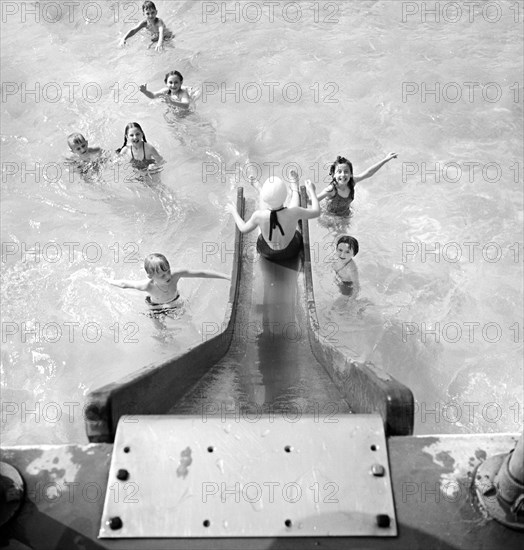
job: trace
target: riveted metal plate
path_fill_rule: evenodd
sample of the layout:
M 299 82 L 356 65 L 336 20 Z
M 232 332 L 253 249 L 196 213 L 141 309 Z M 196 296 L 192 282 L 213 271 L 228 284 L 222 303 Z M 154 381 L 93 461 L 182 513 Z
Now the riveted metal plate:
M 122 417 L 118 425 L 99 536 L 103 538 L 211 537 L 396 536 L 397 532 L 386 444 L 381 417 L 377 415 L 348 415 L 333 417 L 278 417 L 242 418 L 203 417 L 145 416 Z

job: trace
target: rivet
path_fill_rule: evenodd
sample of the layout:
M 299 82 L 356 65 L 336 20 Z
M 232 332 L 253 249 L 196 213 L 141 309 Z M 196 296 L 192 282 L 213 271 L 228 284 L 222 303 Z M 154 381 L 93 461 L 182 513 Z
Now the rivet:
M 124 481 L 128 479 L 129 477 L 129 472 L 125 469 L 119 469 L 116 476 L 117 478 L 118 479 Z
M 123 524 L 123 523 L 120 517 L 116 516 L 111 518 L 110 518 L 108 522 L 109 526 L 112 530 L 117 530 L 122 528 Z
M 386 528 L 390 526 L 390 518 L 388 514 L 378 514 L 376 517 L 376 521 L 378 526 L 382 528 Z
M 384 476 L 385 472 L 385 468 L 380 464 L 377 463 L 372 465 L 371 470 L 371 474 L 372 472 L 373 476 L 380 477 Z

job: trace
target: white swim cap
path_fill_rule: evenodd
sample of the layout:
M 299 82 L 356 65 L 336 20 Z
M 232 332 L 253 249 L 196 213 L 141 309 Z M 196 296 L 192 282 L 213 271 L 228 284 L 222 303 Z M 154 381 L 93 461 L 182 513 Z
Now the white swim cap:
M 269 177 L 264 183 L 260 193 L 261 200 L 271 209 L 275 209 L 281 207 L 284 203 L 288 193 L 286 185 L 279 177 Z

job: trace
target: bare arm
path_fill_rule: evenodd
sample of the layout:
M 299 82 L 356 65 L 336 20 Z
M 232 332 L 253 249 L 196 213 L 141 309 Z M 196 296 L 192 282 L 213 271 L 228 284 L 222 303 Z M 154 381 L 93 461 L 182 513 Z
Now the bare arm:
M 158 166 L 159 165 L 166 163 L 165 162 L 163 158 L 153 146 L 147 143 L 146 144 L 146 148 L 147 146 L 149 156 L 153 158 Z
M 163 21 L 159 18 L 158 29 L 158 41 L 155 47 L 156 52 L 157 51 L 162 51 L 163 49 L 164 29 L 164 25 Z
M 242 219 L 238 213 L 235 205 L 231 203 L 226 206 L 226 211 L 233 215 L 234 220 L 240 232 L 244 233 L 248 233 L 254 230 L 258 225 L 255 217 L 257 212 L 253 213 L 250 219 L 246 222 Z
M 291 180 L 290 186 L 291 194 L 291 198 L 289 203 L 289 207 L 298 207 L 300 204 L 299 181 L 298 173 L 293 170 L 290 172 Z
M 182 90 L 182 98 L 178 101 L 170 97 L 171 104 L 179 108 L 186 109 L 188 109 L 190 104 L 190 100 L 188 92 L 186 90 Z
M 200 270 L 202 271 L 194 270 L 180 270 L 173 273 L 173 275 L 179 278 L 207 278 L 224 279 L 229 280 L 230 276 L 222 273 L 211 270 Z
M 114 286 L 125 289 L 129 288 L 142 291 L 147 291 L 149 287 L 150 280 L 137 281 L 131 280 L 125 280 L 105 279 L 105 281 Z
M 123 45 L 126 43 L 127 39 L 133 36 L 142 29 L 146 27 L 147 23 L 146 21 L 143 21 L 140 23 L 135 27 L 129 31 L 127 33 L 121 41 L 121 45 Z
M 355 175 L 353 179 L 354 179 L 355 183 L 359 182 L 372 176 L 385 164 L 394 158 L 397 158 L 397 153 L 391 152 L 383 159 L 370 167 L 365 171 L 359 175 Z
M 260 192 L 261 190 L 260 182 L 257 180 L 256 180 L 255 176 L 250 176 L 249 178 L 249 182 L 257 192 Z
M 307 208 L 297 207 L 301 214 L 301 218 L 306 219 L 312 219 L 318 217 L 320 214 L 320 207 L 318 199 L 315 190 L 315 186 L 310 180 L 306 180 L 305 184 L 309 197 L 311 201 L 311 207 Z
M 147 84 L 144 84 L 139 87 L 140 91 L 149 98 L 151 99 L 155 99 L 164 95 L 166 95 L 168 89 L 169 88 L 165 87 L 160 90 L 156 92 L 149 91 L 147 88 Z
M 317 196 L 318 201 L 320 201 L 327 197 L 329 197 L 333 194 L 334 190 L 332 185 L 330 185 L 327 187 L 319 194 Z

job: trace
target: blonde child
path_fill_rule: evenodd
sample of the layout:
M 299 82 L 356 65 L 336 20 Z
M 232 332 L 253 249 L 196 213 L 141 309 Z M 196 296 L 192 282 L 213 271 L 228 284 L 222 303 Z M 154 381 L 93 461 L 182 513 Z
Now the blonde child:
M 89 147 L 88 142 L 82 134 L 75 132 L 68 136 L 67 140 L 70 150 L 74 154 L 66 159 L 72 163 L 81 162 L 88 162 L 98 160 L 102 153 L 102 149 L 99 147 Z
M 151 310 L 164 312 L 181 306 L 181 299 L 178 290 L 178 282 L 183 278 L 213 278 L 230 280 L 229 276 L 221 273 L 209 270 L 196 271 L 183 269 L 172 269 L 168 261 L 164 255 L 158 253 L 154 253 L 147 256 L 144 262 L 144 266 L 148 279 L 139 281 L 106 279 L 107 282 L 115 286 L 126 289 L 128 288 L 145 292 L 147 292 L 146 302 Z
M 357 183 L 372 176 L 385 164 L 394 158 L 397 158 L 397 154 L 392 152 L 388 154 L 385 158 L 372 166 L 362 173 L 358 175 L 353 175 L 353 167 L 350 161 L 344 157 L 338 156 L 334 163 L 331 165 L 329 174 L 332 178 L 332 182 L 317 196 L 319 201 L 327 198 L 326 208 L 327 212 L 338 216 L 349 216 L 350 210 L 350 206 L 354 198 L 354 188 Z
M 140 86 L 140 91 L 150 99 L 154 99 L 160 97 L 165 97 L 173 106 L 183 109 L 188 109 L 190 105 L 190 97 L 187 90 L 182 87 L 183 77 L 179 71 L 171 71 L 165 75 L 164 83 L 167 85 L 155 93 L 147 90 L 147 83 Z
M 120 44 L 123 46 L 126 44 L 127 39 L 131 37 L 141 30 L 145 28 L 151 33 L 152 39 L 152 44 L 156 42 L 155 50 L 160 52 L 163 48 L 163 42 L 174 37 L 173 33 L 168 29 L 166 27 L 162 19 L 157 17 L 157 10 L 155 4 L 151 1 L 145 1 L 142 6 L 142 10 L 146 18 L 135 27 L 126 33 Z
M 131 122 L 125 127 L 124 143 L 122 147 L 116 150 L 117 154 L 127 157 L 131 165 L 137 170 L 141 171 L 154 170 L 164 163 L 164 160 L 155 148 L 147 142 L 145 135 L 140 125 L 135 122 Z

